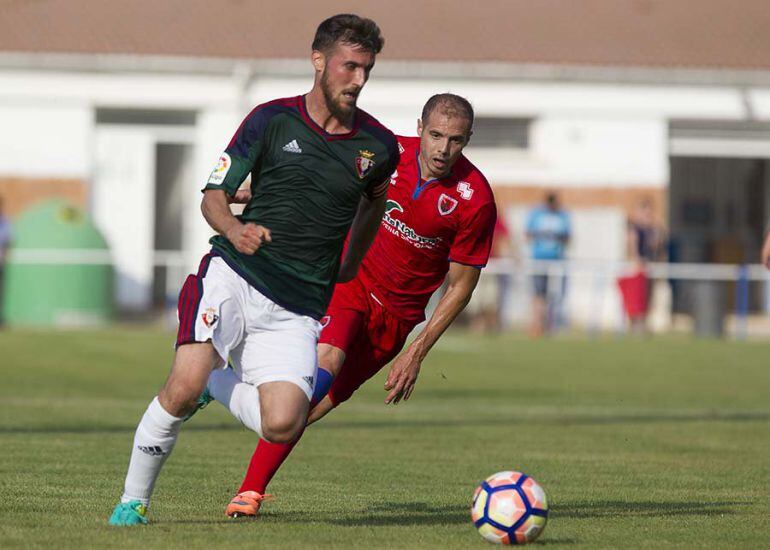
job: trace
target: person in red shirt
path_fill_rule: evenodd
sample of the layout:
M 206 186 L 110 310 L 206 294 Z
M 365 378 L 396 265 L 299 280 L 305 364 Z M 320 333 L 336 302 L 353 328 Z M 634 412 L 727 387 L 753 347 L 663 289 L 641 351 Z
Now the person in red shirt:
M 319 369 L 308 424 L 315 422 L 345 401 L 365 382 L 392 360 L 402 349 L 411 330 L 425 319 L 424 311 L 432 293 L 447 279 L 447 288 L 426 326 L 392 365 L 385 386 L 385 404 L 396 404 L 412 395 L 422 362 L 441 335 L 469 302 L 479 276 L 489 257 L 497 214 L 493 193 L 485 177 L 462 153 L 472 134 L 473 110 L 467 99 L 451 94 L 438 94 L 426 103 L 417 127 L 419 137 L 398 137 L 400 161 L 391 178 L 385 212 L 380 229 L 355 278 L 350 282 L 337 284 L 326 315 L 321 321 L 323 327 L 318 346 Z M 276 444 L 262 439 L 258 444 L 241 487 L 226 509 L 228 516 L 255 516 L 264 498 L 267 485 L 296 443 Z M 220 379 L 233 376 L 224 369 L 215 374 Z

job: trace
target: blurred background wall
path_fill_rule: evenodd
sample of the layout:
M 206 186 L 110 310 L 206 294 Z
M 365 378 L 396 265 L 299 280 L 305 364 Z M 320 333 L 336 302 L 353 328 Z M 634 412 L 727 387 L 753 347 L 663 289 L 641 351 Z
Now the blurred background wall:
M 434 93 L 449 91 L 469 97 L 477 112 L 475 134 L 466 154 L 490 179 L 519 258 L 527 257 L 523 226 L 526 213 L 548 191 L 556 192 L 574 220 L 569 260 L 622 261 L 625 255 L 626 215 L 641 199 L 651 199 L 656 216 L 670 233 L 670 260 L 710 264 L 755 262 L 770 204 L 770 8 L 765 1 L 683 0 L 490 0 L 474 4 L 452 0 L 355 2 L 150 0 L 98 1 L 0 1 L 0 195 L 11 218 L 39 200 L 59 196 L 85 209 L 107 241 L 115 269 L 115 298 L 119 311 L 142 311 L 163 305 L 177 291 L 181 275 L 169 275 L 170 263 L 158 262 L 158 251 L 174 253 L 180 274 L 195 267 L 211 233 L 199 212 L 200 189 L 243 116 L 259 102 L 306 92 L 311 88 L 310 45 L 317 23 L 334 13 L 353 12 L 376 20 L 387 41 L 359 104 L 397 133 L 412 135 L 423 103 Z M 597 303 L 596 279 L 574 278 L 564 306 L 573 322 L 613 327 L 623 320 L 617 292 L 605 292 Z M 751 293 L 750 311 L 765 311 L 764 286 Z M 667 315 L 690 307 L 676 297 L 665 305 Z M 509 317 L 516 317 L 515 299 Z

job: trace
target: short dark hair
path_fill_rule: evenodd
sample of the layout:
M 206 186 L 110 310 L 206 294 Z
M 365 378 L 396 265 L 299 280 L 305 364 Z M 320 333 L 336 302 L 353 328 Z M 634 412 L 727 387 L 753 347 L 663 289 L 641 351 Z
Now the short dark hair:
M 379 54 L 384 44 L 384 39 L 377 24 L 373 20 L 352 14 L 338 14 L 323 21 L 318 27 L 312 45 L 312 49 L 326 53 L 337 43 L 345 43 L 357 46 L 374 54 Z
M 441 93 L 433 96 L 427 101 L 423 108 L 421 118 L 424 125 L 432 113 L 437 109 L 441 108 L 443 112 L 450 116 L 457 116 L 468 119 L 472 128 L 474 120 L 474 111 L 472 106 L 468 100 L 455 94 L 449 93 Z

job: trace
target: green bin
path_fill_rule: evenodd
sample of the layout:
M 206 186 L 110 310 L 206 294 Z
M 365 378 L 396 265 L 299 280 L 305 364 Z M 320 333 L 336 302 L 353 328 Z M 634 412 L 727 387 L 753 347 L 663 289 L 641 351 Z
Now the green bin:
M 91 326 L 104 323 L 111 317 L 112 303 L 112 269 L 109 263 L 103 261 L 108 249 L 103 237 L 82 211 L 59 199 L 37 203 L 19 216 L 13 224 L 13 240 L 10 260 L 6 268 L 3 317 L 8 326 Z M 68 250 L 83 250 L 87 256 L 80 260 L 78 256 L 69 254 Z M 39 250 L 40 258 L 29 256 Z M 51 250 L 51 254 L 43 253 L 42 250 Z

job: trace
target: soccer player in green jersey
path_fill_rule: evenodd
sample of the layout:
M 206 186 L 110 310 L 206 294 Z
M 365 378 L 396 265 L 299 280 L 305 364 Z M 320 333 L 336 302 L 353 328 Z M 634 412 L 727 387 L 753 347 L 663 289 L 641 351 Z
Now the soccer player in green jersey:
M 389 179 L 398 162 L 398 146 L 394 135 L 355 105 L 384 42 L 375 22 L 348 13 L 329 18 L 319 25 L 312 47 L 312 62 L 315 72 L 314 86 L 307 95 L 277 100 L 256 107 L 238 128 L 205 186 L 201 212 L 217 234 L 211 239 L 212 251 L 204 257 L 197 274 L 188 276 L 180 293 L 177 347 L 171 372 L 161 391 L 148 407 L 136 431 L 123 494 L 110 519 L 110 525 L 146 524 L 146 512 L 156 479 L 175 442 L 184 419 L 209 398 L 203 390 L 212 371 L 230 360 L 243 383 L 236 388 L 211 388 L 218 401 L 229 407 L 245 425 L 271 442 L 292 442 L 301 435 L 307 416 L 317 370 L 316 346 L 323 316 L 336 282 L 352 280 L 381 222 Z M 249 173 L 251 198 L 241 216 L 233 216 L 228 205 Z M 259 404 L 244 411 L 243 400 L 253 401 L 256 392 Z M 349 241 L 344 258 L 339 258 L 349 230 Z

